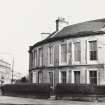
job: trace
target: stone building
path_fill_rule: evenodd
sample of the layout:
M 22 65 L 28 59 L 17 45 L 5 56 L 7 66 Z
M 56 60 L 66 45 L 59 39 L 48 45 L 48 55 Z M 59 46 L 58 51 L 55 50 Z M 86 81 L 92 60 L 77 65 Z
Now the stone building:
M 72 25 L 69 25 L 59 29 L 60 25 L 63 21 L 57 18 L 56 23 L 56 31 L 51 34 L 45 39 L 36 43 L 32 46 L 30 47 L 29 52 L 29 69 L 30 81 L 33 83 L 49 83 L 53 86 L 54 86 L 58 83 L 69 83 L 86 84 L 90 84 L 105 85 L 105 19 L 99 19 L 76 24 Z
M 3 60 L 0 60 L 0 85 L 3 84 L 10 84 L 11 82 L 12 75 L 11 66 L 9 63 Z

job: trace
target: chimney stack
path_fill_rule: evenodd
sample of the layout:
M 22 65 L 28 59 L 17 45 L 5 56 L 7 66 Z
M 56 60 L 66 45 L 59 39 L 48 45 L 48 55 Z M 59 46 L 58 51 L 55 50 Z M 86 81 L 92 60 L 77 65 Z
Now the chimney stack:
M 56 21 L 56 31 L 62 30 L 61 29 L 69 24 L 65 19 L 66 18 L 58 17 L 58 19 Z

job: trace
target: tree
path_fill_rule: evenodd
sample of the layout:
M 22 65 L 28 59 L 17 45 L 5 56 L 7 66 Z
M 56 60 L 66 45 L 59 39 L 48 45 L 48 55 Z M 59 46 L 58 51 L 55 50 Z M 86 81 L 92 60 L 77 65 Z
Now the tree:
M 24 83 L 24 82 L 28 82 L 27 78 L 25 76 L 23 77 L 22 77 L 20 81 Z

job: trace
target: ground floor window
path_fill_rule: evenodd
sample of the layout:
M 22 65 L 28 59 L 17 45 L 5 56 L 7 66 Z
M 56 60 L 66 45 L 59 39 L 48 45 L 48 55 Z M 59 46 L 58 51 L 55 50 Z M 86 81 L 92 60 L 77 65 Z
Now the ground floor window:
M 33 72 L 32 75 L 32 83 L 36 83 L 36 74 L 37 76 L 36 72 Z
M 80 71 L 74 71 L 74 83 L 79 84 L 80 84 Z
M 53 86 L 53 72 L 49 72 L 49 73 L 50 85 Z
M 43 79 L 43 75 L 42 71 L 39 71 L 38 74 L 38 83 L 42 83 Z
M 67 76 L 66 71 L 61 71 L 61 83 L 66 83 L 67 79 L 66 81 Z
M 89 71 L 89 76 L 90 84 L 97 84 L 97 71 Z

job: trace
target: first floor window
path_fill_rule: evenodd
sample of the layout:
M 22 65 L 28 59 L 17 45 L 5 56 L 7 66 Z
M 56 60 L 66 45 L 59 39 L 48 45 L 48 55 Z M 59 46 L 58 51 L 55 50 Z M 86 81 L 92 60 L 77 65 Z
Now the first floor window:
M 36 68 L 37 64 L 37 51 L 34 51 L 34 65 Z
M 72 62 L 72 45 L 71 41 L 68 45 L 68 63 L 71 64 Z
M 34 56 L 32 55 L 34 55 L 32 51 L 31 56 L 31 66 L 34 67 Z
M 43 58 L 43 49 L 41 48 L 39 48 L 39 66 L 42 66 Z
M 89 41 L 89 52 L 90 60 L 97 60 L 97 41 L 95 40 L 93 41 Z
M 75 42 L 74 45 L 74 61 L 79 62 L 81 59 L 81 49 L 80 42 Z
M 62 44 L 61 47 L 61 63 L 67 63 L 67 44 Z
M 97 71 L 91 71 L 90 70 L 89 75 L 90 84 L 97 84 Z
M 66 83 L 67 79 L 66 81 L 66 75 L 67 77 L 66 71 L 61 71 L 61 83 Z
M 52 65 L 53 63 L 53 46 L 50 46 L 49 49 L 49 64 Z

